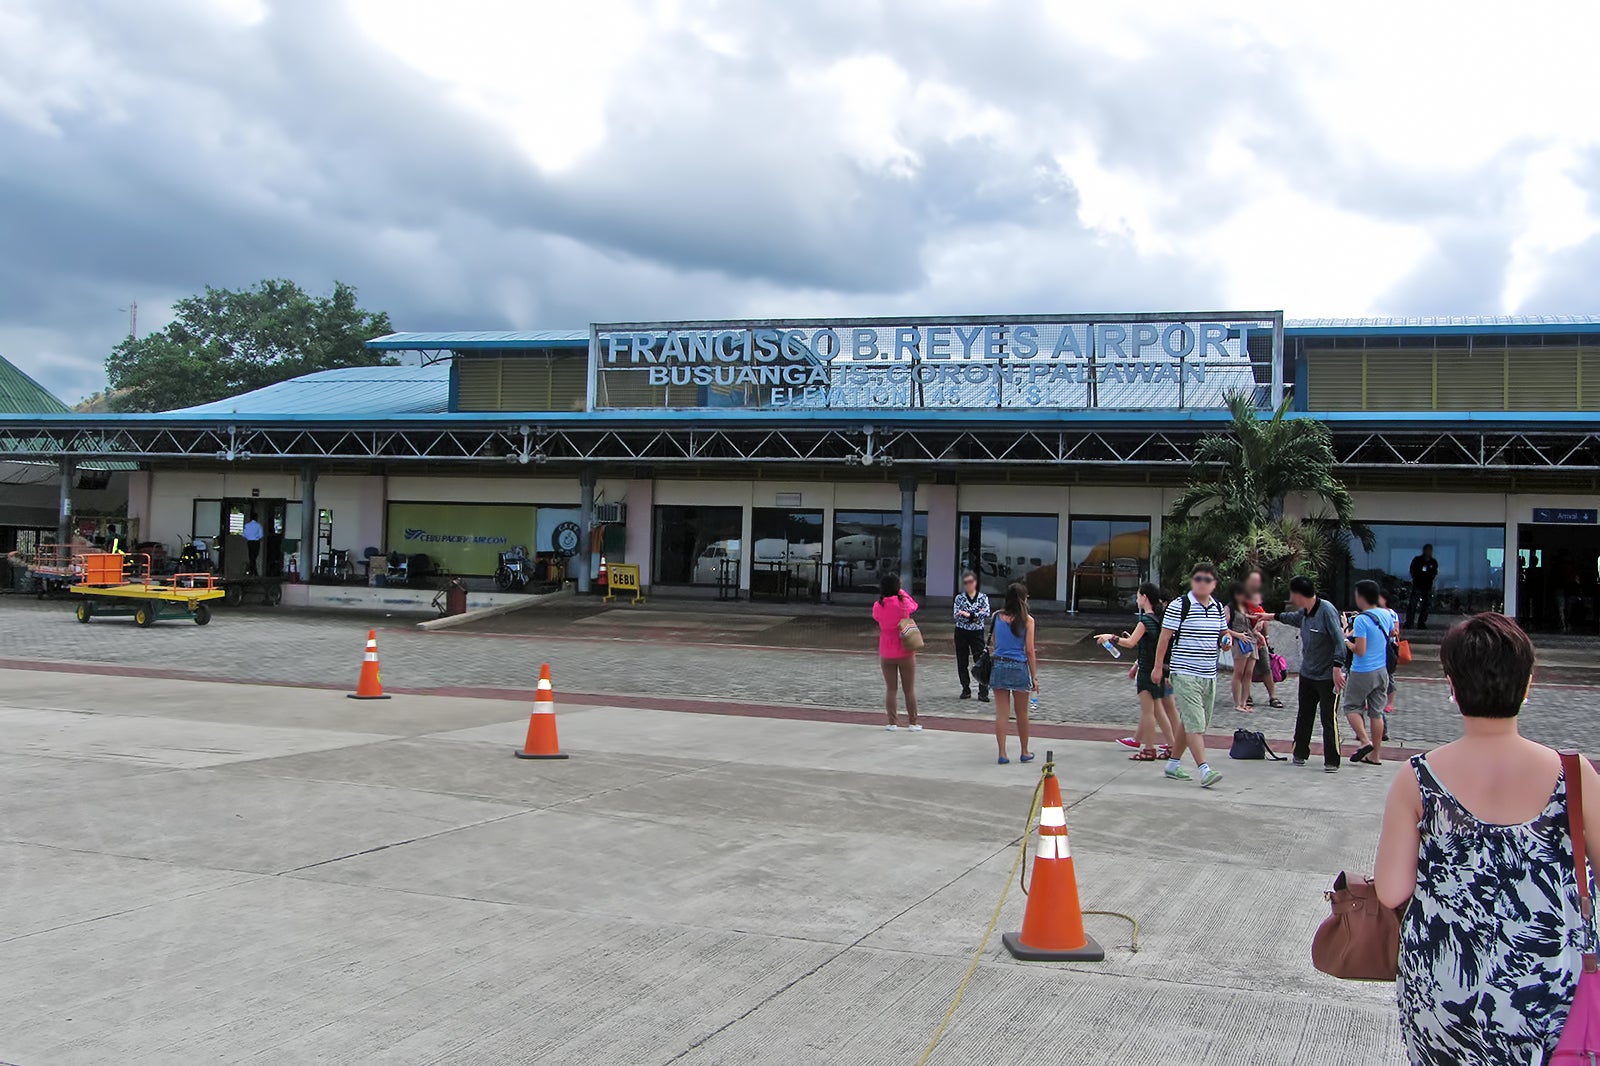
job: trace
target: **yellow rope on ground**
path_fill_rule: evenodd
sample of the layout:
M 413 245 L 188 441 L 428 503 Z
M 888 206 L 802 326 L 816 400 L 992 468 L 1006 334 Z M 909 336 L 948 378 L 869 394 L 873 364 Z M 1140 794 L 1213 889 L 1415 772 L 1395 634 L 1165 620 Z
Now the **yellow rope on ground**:
M 1014 879 L 1026 896 L 1028 889 L 1025 879 L 1023 860 L 1026 854 L 1029 836 L 1036 823 L 1044 778 L 1055 770 L 1053 761 L 1047 761 L 1041 769 L 1041 775 L 1033 793 L 1013 867 L 1006 879 L 1006 884 L 969 966 L 958 987 L 950 1005 L 916 1065 L 925 1066 L 941 1041 L 950 1021 L 953 1017 L 981 960 L 1008 898 Z M 1101 911 L 1083 911 L 1082 914 L 1115 917 L 1129 921 L 1133 927 L 1131 950 L 1137 954 L 1139 924 L 1136 918 L 1119 912 Z
M 1028 837 L 1037 813 L 1045 771 L 1053 770 L 1053 763 L 1046 762 L 1032 797 L 1012 871 L 1008 873 L 1005 886 L 969 966 L 936 1030 L 918 1061 L 917 1066 L 925 1066 L 940 1042 L 965 993 L 967 987 L 979 964 L 1009 896 L 1014 877 L 1020 880 L 1019 873 L 1026 850 Z

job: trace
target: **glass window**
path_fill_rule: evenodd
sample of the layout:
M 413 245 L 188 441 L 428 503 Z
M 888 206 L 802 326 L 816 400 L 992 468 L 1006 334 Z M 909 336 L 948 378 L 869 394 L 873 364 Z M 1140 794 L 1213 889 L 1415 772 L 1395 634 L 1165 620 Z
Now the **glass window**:
M 833 543 L 834 574 L 832 587 L 837 591 L 876 593 L 880 579 L 885 573 L 898 573 L 900 566 L 901 534 L 901 513 L 897 511 L 837 511 L 834 516 Z M 928 517 L 926 512 L 917 512 L 914 516 L 912 551 L 913 567 L 912 593 L 917 596 L 925 592 Z
M 1404 615 L 1411 590 L 1410 563 L 1430 543 L 1439 566 L 1433 589 L 1431 614 L 1441 618 L 1502 609 L 1504 600 L 1504 527 L 1499 525 L 1440 525 L 1401 523 L 1369 523 L 1376 537 L 1375 549 L 1369 553 L 1353 538 L 1349 541 L 1350 565 L 1343 581 L 1335 581 L 1337 604 L 1343 609 L 1354 609 L 1353 585 L 1364 578 L 1379 582 L 1392 608 Z
M 731 581 L 733 588 L 738 586 L 743 514 L 740 507 L 658 506 L 655 510 L 655 582 L 666 585 L 715 585 Z
M 1519 570 L 1515 617 L 1529 630 L 1595 633 L 1600 626 L 1600 528 L 1591 525 L 1521 524 L 1517 531 L 1517 548 L 1513 561 Z
M 1003 593 L 1008 584 L 1020 580 L 1026 584 L 1031 599 L 1054 599 L 1056 595 L 1057 552 L 1059 519 L 1054 516 L 963 513 L 960 517 L 959 543 L 961 547 L 963 568 L 972 570 L 979 575 L 981 590 L 991 594 Z
M 1151 547 L 1151 523 L 1149 517 L 1074 517 L 1069 524 L 1069 563 L 1071 567 L 1068 593 L 1076 609 L 1086 605 L 1105 609 L 1132 609 L 1139 584 L 1148 579 Z
M 754 508 L 752 514 L 752 595 L 772 594 L 784 597 L 820 595 L 821 589 L 823 545 L 823 511 L 796 511 L 783 508 Z

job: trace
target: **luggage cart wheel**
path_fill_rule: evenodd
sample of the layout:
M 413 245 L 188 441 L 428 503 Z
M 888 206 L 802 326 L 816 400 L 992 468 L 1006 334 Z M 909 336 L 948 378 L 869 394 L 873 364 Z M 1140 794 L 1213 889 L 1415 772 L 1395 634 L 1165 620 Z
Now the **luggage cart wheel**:
M 86 599 L 80 600 L 76 608 L 76 618 L 81 623 L 88 623 L 91 619 L 93 612 L 91 603 Z
M 155 613 L 153 608 L 146 604 L 141 604 L 135 609 L 134 618 L 137 625 L 141 627 L 148 627 L 153 626 L 155 619 Z
M 195 624 L 201 626 L 207 625 L 211 618 L 211 613 L 209 607 L 203 603 L 195 604 L 193 615 Z

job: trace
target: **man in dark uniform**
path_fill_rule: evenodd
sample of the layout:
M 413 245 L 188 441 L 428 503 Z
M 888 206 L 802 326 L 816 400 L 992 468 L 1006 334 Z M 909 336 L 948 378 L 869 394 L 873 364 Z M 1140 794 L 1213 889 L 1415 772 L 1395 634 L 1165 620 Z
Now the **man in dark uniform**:
M 1410 573 L 1412 588 L 1407 610 L 1406 628 L 1426 629 L 1431 602 L 1433 586 L 1438 573 L 1439 565 L 1433 554 L 1433 545 L 1425 544 L 1420 555 L 1414 557 L 1410 564 Z

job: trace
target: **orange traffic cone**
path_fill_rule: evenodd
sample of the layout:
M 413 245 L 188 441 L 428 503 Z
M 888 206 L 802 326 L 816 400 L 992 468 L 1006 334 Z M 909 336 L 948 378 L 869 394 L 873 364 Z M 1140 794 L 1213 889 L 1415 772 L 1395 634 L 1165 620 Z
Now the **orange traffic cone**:
M 1004 933 L 1002 942 L 1015 958 L 1025 961 L 1104 961 L 1105 950 L 1085 933 L 1074 866 L 1071 856 L 1059 784 L 1048 754 L 1044 774 L 1038 843 L 1021 933 Z
M 569 755 L 559 752 L 558 747 L 555 711 L 549 664 L 542 664 L 541 671 L 527 733 L 524 749 L 514 752 L 516 757 L 524 759 L 566 759 Z
M 358 681 L 357 691 L 353 694 L 349 694 L 347 698 L 366 700 L 387 699 L 391 697 L 382 694 L 381 675 L 378 658 L 375 630 L 369 630 L 364 657 Z

